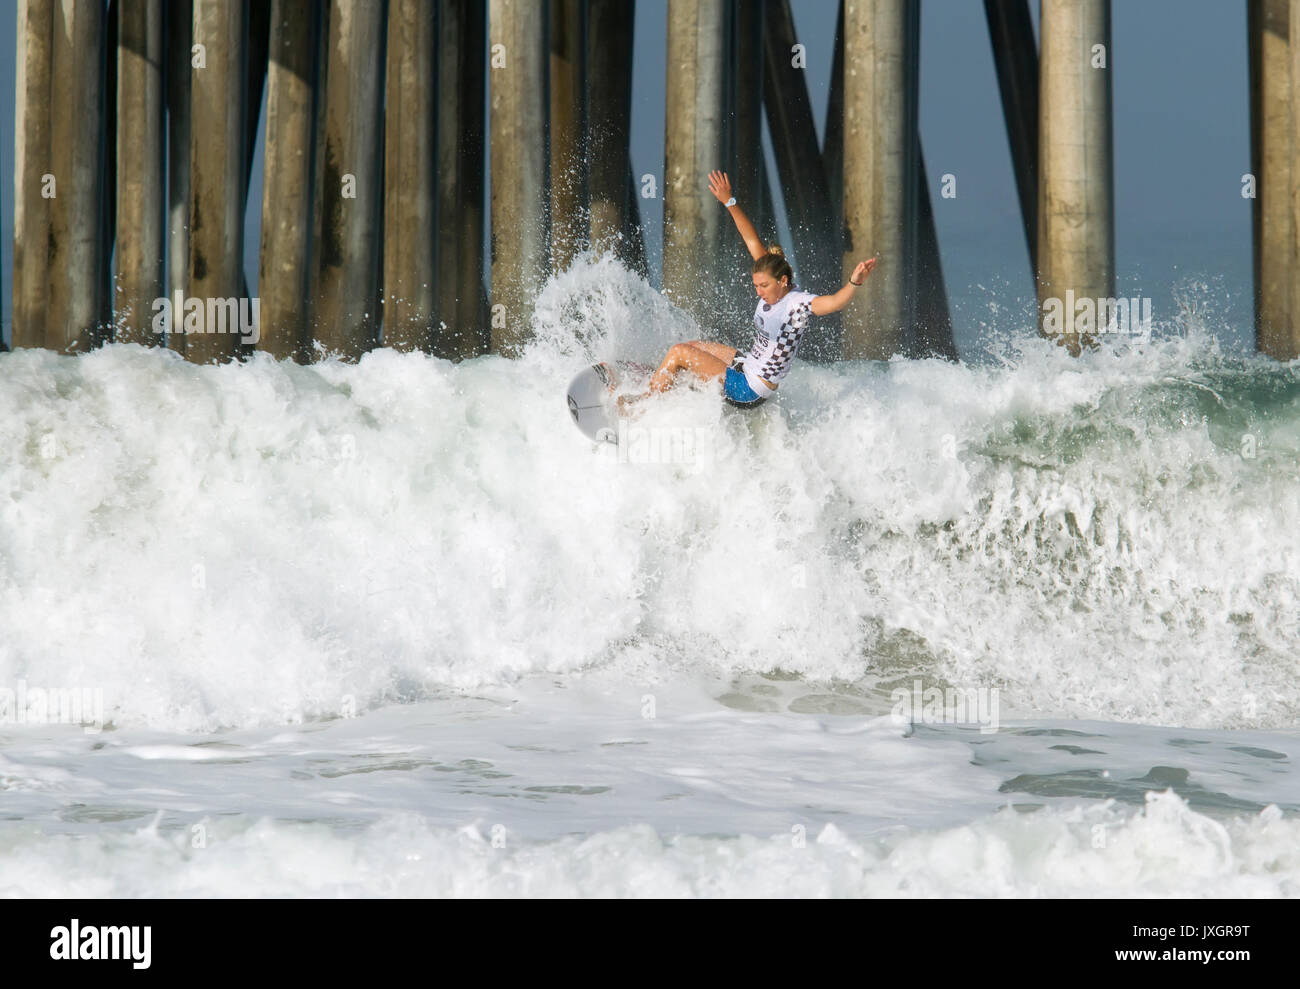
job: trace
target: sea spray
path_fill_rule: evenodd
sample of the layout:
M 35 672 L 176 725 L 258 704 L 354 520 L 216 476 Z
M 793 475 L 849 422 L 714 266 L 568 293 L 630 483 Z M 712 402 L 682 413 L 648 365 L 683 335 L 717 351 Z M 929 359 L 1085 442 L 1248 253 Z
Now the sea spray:
M 1072 358 L 1026 329 L 996 364 L 900 361 L 797 366 L 775 400 L 751 417 L 724 408 L 713 383 L 687 383 L 649 404 L 640 425 L 707 436 L 724 455 L 689 464 L 604 459 L 568 422 L 561 385 L 582 361 L 613 356 L 651 360 L 677 338 L 714 337 L 609 259 L 584 262 L 546 285 L 537 306 L 536 339 L 519 361 L 489 356 L 459 363 L 380 350 L 355 363 L 190 365 L 164 350 L 114 345 L 77 358 L 32 351 L 0 355 L 0 440 L 12 454 L 0 468 L 0 681 L 102 684 L 109 721 L 185 729 L 298 722 L 547 671 L 562 675 L 654 659 L 679 675 L 779 670 L 815 681 L 853 680 L 897 667 L 897 643 L 907 641 L 908 672 L 966 687 L 999 688 L 1004 706 L 1021 712 L 1219 727 L 1293 725 L 1300 704 L 1300 382 L 1292 366 L 1222 354 L 1211 340 L 1169 335 Z

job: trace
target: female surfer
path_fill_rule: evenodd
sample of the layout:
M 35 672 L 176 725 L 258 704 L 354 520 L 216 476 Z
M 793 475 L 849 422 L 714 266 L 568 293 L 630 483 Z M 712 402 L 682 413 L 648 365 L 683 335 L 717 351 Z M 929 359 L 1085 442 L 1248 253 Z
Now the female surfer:
M 698 340 L 673 345 L 651 378 L 647 395 L 665 390 L 672 385 L 677 371 L 685 369 L 705 379 L 723 378 L 724 401 L 737 406 L 755 408 L 777 391 L 778 384 L 788 373 L 811 315 L 821 316 L 842 310 L 876 264 L 876 257 L 857 264 L 847 284 L 832 295 L 815 296 L 793 285 L 793 272 L 779 245 L 764 246 L 750 220 L 736 203 L 726 172 L 714 171 L 709 174 L 709 191 L 728 209 L 754 261 L 751 269 L 754 288 L 759 298 L 754 320 L 756 334 L 747 355 L 721 343 Z

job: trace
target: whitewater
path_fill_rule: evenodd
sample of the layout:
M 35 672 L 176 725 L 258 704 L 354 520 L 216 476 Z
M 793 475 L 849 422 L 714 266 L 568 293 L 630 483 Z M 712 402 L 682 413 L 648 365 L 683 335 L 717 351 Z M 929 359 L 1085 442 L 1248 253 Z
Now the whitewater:
M 673 341 L 716 337 L 611 259 L 586 257 L 542 288 L 526 352 L 455 362 L 379 349 L 358 362 L 190 364 L 166 350 L 115 344 L 75 358 L 32 349 L 0 357 L 0 896 L 1298 896 L 1300 881 L 1300 366 L 1223 350 L 1193 314 L 1074 359 L 1012 319 L 969 361 L 798 362 L 774 401 L 744 415 L 721 404 L 716 384 L 684 384 L 651 403 L 635 425 L 650 441 L 636 454 L 587 441 L 569 422 L 562 387 L 586 362 L 617 359 L 656 362 Z M 996 731 L 957 717 L 899 716 L 898 697 L 916 686 L 995 698 Z M 103 714 L 71 723 L 16 704 L 24 696 L 88 690 Z

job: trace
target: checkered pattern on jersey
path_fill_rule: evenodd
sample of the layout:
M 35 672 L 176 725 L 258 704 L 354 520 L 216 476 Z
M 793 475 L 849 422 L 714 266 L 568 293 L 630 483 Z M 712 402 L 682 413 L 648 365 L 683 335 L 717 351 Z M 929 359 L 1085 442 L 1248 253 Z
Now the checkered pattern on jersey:
M 810 302 L 806 301 L 791 309 L 786 321 L 781 328 L 772 354 L 757 372 L 758 376 L 773 382 L 783 376 L 792 362 L 811 315 Z

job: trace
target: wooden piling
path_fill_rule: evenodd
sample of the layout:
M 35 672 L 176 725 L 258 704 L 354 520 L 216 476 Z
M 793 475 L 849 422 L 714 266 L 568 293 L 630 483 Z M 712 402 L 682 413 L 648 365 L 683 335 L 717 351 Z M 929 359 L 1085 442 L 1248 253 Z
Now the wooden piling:
M 45 111 L 50 114 L 51 173 L 55 177 L 56 195 L 50 202 L 49 251 L 46 346 L 67 354 L 88 350 L 97 342 L 108 289 L 103 280 L 103 225 L 104 51 L 104 6 L 95 0 L 78 3 L 63 3 L 55 5 L 51 61 L 51 97 Z
M 189 265 L 190 132 L 193 25 L 193 0 L 174 0 L 165 9 L 167 44 L 168 173 L 167 190 L 167 295 L 174 300 L 177 292 L 184 292 L 187 286 Z M 184 354 L 186 341 L 180 321 L 183 314 L 172 312 L 172 329 L 167 338 L 167 347 Z
M 438 273 L 436 269 L 436 184 L 437 148 L 435 118 L 438 93 L 435 59 L 437 5 L 424 0 L 390 0 L 388 14 L 385 145 L 384 149 L 383 338 L 385 346 L 404 351 L 432 351 L 436 316 Z
M 857 262 L 878 253 L 880 259 L 875 270 L 844 311 L 844 357 L 882 360 L 902 351 L 915 323 L 918 195 L 917 140 L 917 85 L 918 7 L 909 0 L 846 0 L 844 24 L 844 64 L 858 67 L 843 77 L 844 123 L 843 180 L 844 237 L 842 271 L 846 277 Z
M 549 63 L 550 123 L 549 127 L 551 263 L 553 273 L 568 269 L 579 252 L 589 245 L 587 158 L 585 143 L 585 0 L 550 0 Z
M 318 0 L 275 0 L 271 16 L 267 78 L 267 114 L 259 263 L 260 337 L 257 346 L 278 359 L 309 360 L 307 325 L 312 254 L 312 220 L 314 196 L 314 129 L 318 88 L 318 68 L 320 16 Z
M 485 352 L 490 344 L 483 273 L 485 120 L 484 103 L 486 80 L 486 9 L 483 0 L 439 0 L 438 16 L 437 199 L 437 325 L 434 337 L 434 354 L 447 359 L 465 359 Z
M 549 244 L 546 209 L 548 159 L 546 78 L 546 7 L 535 0 L 490 0 L 491 244 L 491 350 L 508 355 L 516 355 L 530 334 L 532 303 L 549 270 Z
M 231 359 L 239 350 L 239 301 L 244 288 L 243 267 L 246 71 L 247 7 L 218 0 L 193 0 L 193 45 L 202 47 L 203 66 L 191 70 L 189 260 L 185 297 L 204 307 L 201 323 L 185 312 L 173 313 L 173 329 L 184 333 L 185 358 L 199 364 Z M 216 300 L 235 300 L 233 315 L 228 304 Z
M 1050 298 L 1064 301 L 1068 290 L 1077 298 L 1108 298 L 1114 296 L 1113 184 L 1110 0 L 1041 0 L 1041 29 L 1039 143 L 1038 297 L 1041 308 Z M 1074 353 L 1093 341 L 1093 334 L 1075 332 L 1073 313 L 1065 312 L 1065 333 L 1058 339 Z M 1096 46 L 1103 46 L 1106 67 L 1093 67 L 1099 53 Z
M 355 360 L 376 344 L 379 324 L 379 269 L 383 132 L 382 89 L 384 29 L 382 0 L 332 0 L 329 15 L 329 47 L 325 89 L 324 166 L 321 191 L 322 227 L 319 245 L 319 294 L 316 306 L 316 338 L 330 353 Z
M 153 345 L 162 339 L 154 330 L 154 302 L 164 295 L 165 137 L 164 127 L 163 48 L 163 0 L 119 0 L 116 102 L 116 221 L 115 340 Z
M 19 0 L 17 27 L 16 103 L 14 168 L 15 172 L 13 267 L 13 324 L 11 340 L 13 348 L 45 347 L 47 317 L 50 201 L 42 196 L 46 175 L 50 173 L 50 80 L 53 25 L 53 0 Z
M 624 0 L 588 0 L 587 92 L 590 139 L 589 144 L 590 235 L 592 249 L 598 252 L 612 251 L 624 265 L 632 268 L 635 245 L 621 235 L 628 225 L 629 212 L 638 206 L 635 198 L 629 199 L 629 147 L 635 4 Z
M 1038 139 L 1039 91 L 1039 60 L 1028 0 L 985 0 L 985 9 L 1014 172 L 1032 272 L 1037 277 Z
M 714 334 L 725 319 L 725 308 L 718 301 L 725 273 L 717 259 L 724 257 L 723 238 L 731 218 L 708 191 L 708 173 L 725 160 L 724 111 L 724 63 L 727 35 L 726 0 L 668 0 L 666 117 L 663 238 L 663 292 L 677 305 L 690 313 L 707 333 Z

